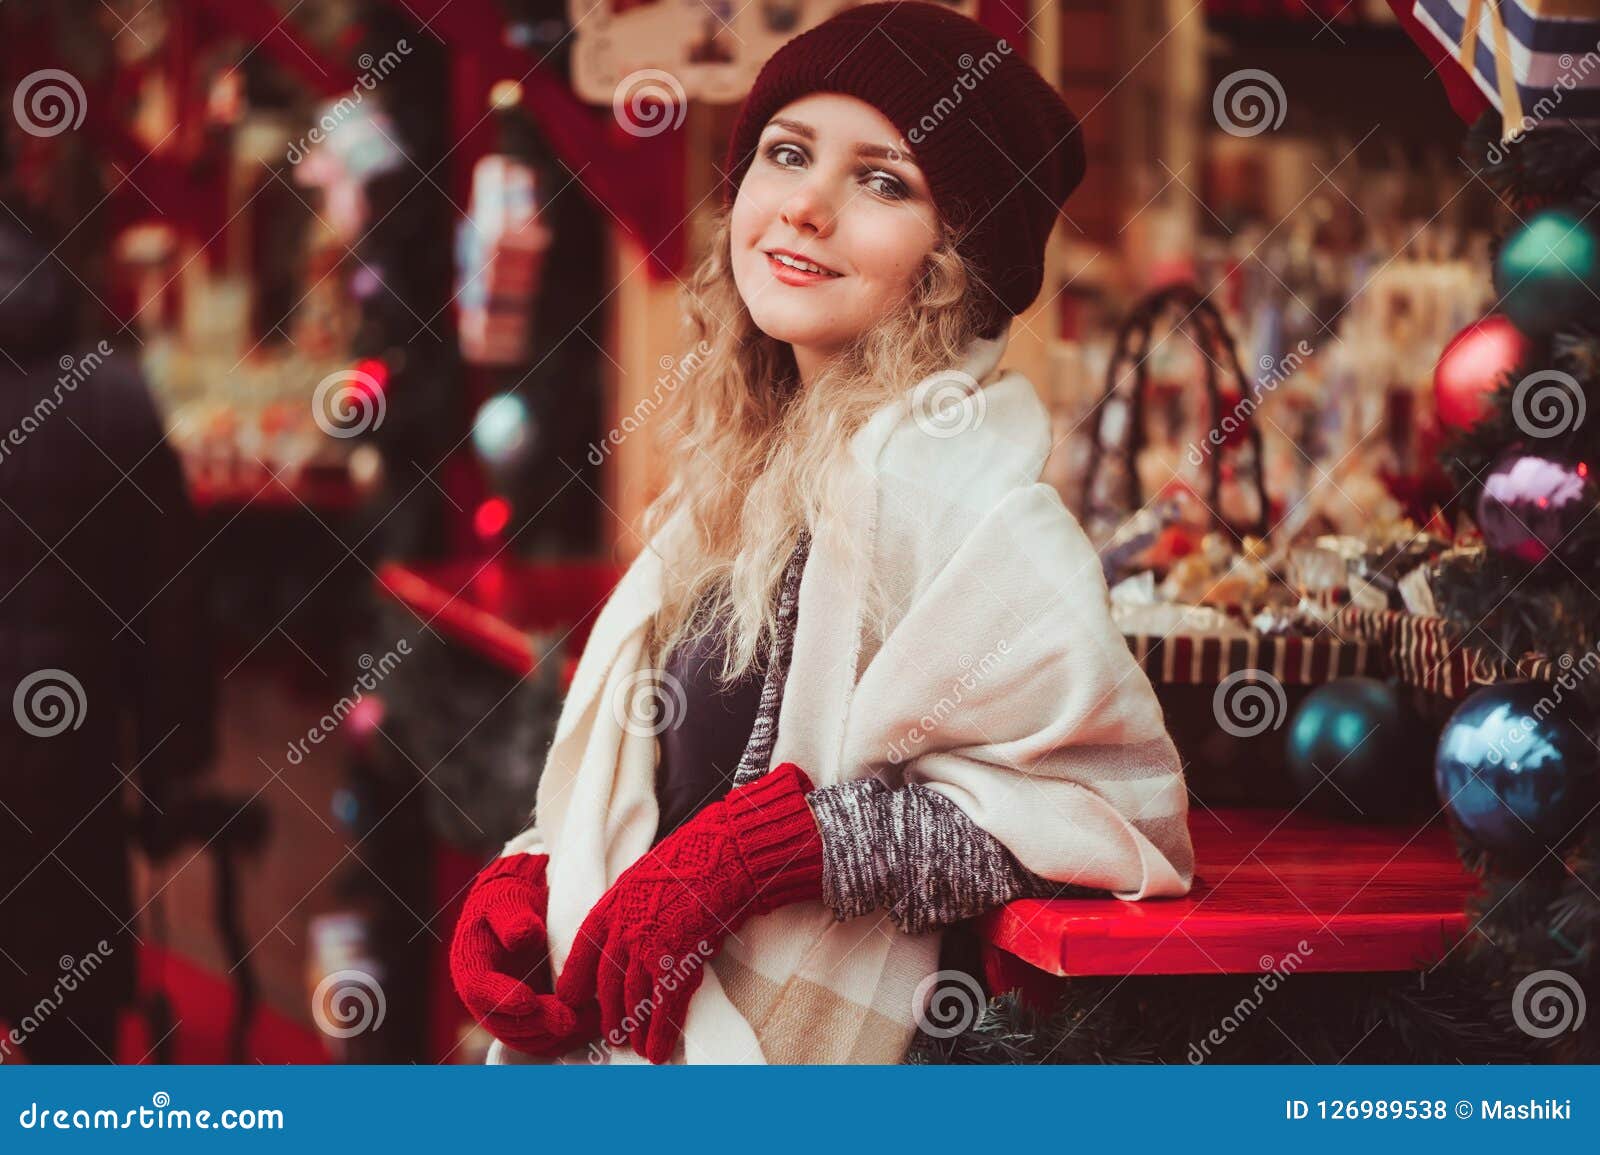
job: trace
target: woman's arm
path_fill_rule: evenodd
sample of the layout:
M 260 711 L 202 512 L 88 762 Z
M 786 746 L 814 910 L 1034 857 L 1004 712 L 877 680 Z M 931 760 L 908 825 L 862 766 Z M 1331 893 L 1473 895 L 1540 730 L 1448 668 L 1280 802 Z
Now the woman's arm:
M 1153 689 L 1111 618 L 1099 558 L 1053 488 L 1042 483 L 1013 489 L 980 519 L 890 632 L 855 688 L 841 761 L 879 779 L 936 794 L 992 838 L 1032 875 L 1132 900 L 1186 894 L 1192 885 L 1193 857 L 1182 768 Z M 978 856 L 969 839 L 954 836 L 918 850 L 942 867 Z M 873 838 L 872 853 L 889 858 L 907 853 L 905 819 L 888 818 L 891 839 Z M 972 892 L 974 884 L 954 880 L 923 885 L 948 894 Z M 909 798 L 892 804 L 903 814 L 919 813 Z M 845 772 L 847 782 L 869 777 Z
M 824 858 L 824 901 L 841 921 L 876 910 L 885 910 L 900 929 L 916 935 L 974 917 L 1018 898 L 1102 894 L 1087 888 L 1053 882 L 1027 870 L 1003 844 L 979 827 L 950 798 L 916 783 L 892 789 L 876 778 L 824 787 L 806 796 L 821 830 Z

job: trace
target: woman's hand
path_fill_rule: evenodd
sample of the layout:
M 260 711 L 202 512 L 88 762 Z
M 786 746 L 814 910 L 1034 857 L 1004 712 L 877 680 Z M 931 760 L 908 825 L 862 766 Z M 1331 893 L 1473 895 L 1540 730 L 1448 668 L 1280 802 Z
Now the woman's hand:
M 701 811 L 623 872 L 582 923 L 557 985 L 557 993 L 573 1007 L 597 1003 L 605 1040 L 617 1046 L 626 1043 L 653 1063 L 668 1063 L 680 1038 L 690 1000 L 704 979 L 704 970 L 725 939 L 751 917 L 791 903 L 821 898 L 822 848 L 820 834 L 805 797 L 813 785 L 798 767 L 788 762 Z
M 505 1044 L 530 1054 L 549 1057 L 562 1054 L 598 1035 L 598 1018 L 592 1006 L 582 1013 L 550 992 L 549 948 L 545 919 L 549 892 L 545 881 L 547 854 L 511 854 L 496 859 L 476 877 L 458 920 L 450 951 L 450 969 L 457 993 L 474 1018 Z

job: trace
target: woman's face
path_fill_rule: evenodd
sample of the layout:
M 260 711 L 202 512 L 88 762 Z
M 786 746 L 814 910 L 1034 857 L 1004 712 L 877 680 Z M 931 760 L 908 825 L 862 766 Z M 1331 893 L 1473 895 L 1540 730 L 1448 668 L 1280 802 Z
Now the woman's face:
M 736 197 L 731 216 L 732 269 L 740 294 L 758 327 L 770 337 L 793 345 L 802 380 L 808 380 L 821 363 L 892 310 L 908 293 L 939 238 L 939 218 L 926 181 L 889 120 L 868 103 L 839 93 L 814 93 L 784 106 L 769 120 Z M 821 267 L 821 273 L 785 266 L 775 254 L 782 252 Z

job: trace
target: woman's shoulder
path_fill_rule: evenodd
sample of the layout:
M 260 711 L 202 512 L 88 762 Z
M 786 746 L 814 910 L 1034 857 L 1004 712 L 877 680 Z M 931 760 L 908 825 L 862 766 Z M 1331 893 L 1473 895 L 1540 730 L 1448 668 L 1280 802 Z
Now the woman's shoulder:
M 1051 444 L 1049 415 L 1032 384 L 1021 372 L 1006 372 L 977 392 L 948 398 L 941 409 L 930 409 L 933 399 L 914 399 L 885 442 L 878 460 L 877 545 L 880 557 L 898 559 L 891 567 L 901 588 L 889 591 L 891 603 L 903 606 L 919 595 L 982 524 L 1007 515 L 1012 508 L 1032 508 Z
M 908 396 L 908 403 L 885 442 L 879 460 L 880 477 L 910 480 L 933 501 L 947 501 L 967 508 L 988 509 L 1010 490 L 1039 481 L 1051 449 L 1051 417 L 1030 380 L 1018 371 L 1004 371 L 983 387 L 974 387 L 972 380 L 931 378 Z

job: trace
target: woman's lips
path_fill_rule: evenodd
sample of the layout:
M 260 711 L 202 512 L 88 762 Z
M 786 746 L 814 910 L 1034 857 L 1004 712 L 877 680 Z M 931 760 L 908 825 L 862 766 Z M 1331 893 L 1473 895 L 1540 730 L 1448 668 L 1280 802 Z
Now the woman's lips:
M 840 274 L 832 273 L 817 273 L 795 268 L 780 261 L 772 254 L 765 254 L 770 269 L 776 278 L 786 284 L 800 286 L 838 279 Z

